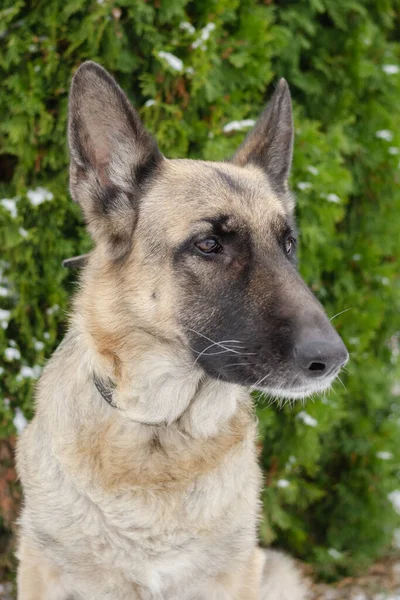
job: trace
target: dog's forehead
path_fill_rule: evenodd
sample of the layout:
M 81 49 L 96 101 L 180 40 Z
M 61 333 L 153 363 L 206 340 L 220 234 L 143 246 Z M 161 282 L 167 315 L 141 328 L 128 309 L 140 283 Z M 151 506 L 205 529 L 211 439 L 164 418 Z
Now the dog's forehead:
M 156 220 L 159 227 L 163 227 L 172 242 L 179 242 L 196 222 L 206 219 L 217 218 L 222 215 L 229 217 L 232 223 L 238 226 L 245 225 L 253 231 L 263 233 L 276 223 L 285 221 L 285 209 L 262 170 L 256 167 L 239 167 L 229 163 L 219 163 L 181 159 L 165 161 L 159 178 L 143 205 L 144 213 Z

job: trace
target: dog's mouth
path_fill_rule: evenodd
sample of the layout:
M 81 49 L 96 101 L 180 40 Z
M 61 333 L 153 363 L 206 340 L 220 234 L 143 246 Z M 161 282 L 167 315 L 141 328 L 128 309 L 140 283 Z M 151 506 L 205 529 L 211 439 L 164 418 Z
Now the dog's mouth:
M 295 385 L 289 385 L 284 382 L 271 383 L 271 385 L 257 385 L 249 386 L 253 390 L 260 391 L 273 398 L 280 399 L 292 399 L 294 400 L 307 398 L 316 394 L 322 394 L 330 390 L 334 382 L 340 373 L 340 369 L 337 369 L 334 373 L 318 381 L 307 381 L 299 383 Z
M 289 365 L 281 373 L 271 370 L 265 375 L 257 377 L 257 373 L 252 369 L 250 375 L 243 367 L 238 365 L 236 370 L 222 368 L 218 374 L 207 370 L 210 375 L 216 377 L 220 380 L 245 386 L 254 391 L 260 391 L 274 398 L 298 399 L 302 399 L 328 391 L 340 373 L 341 366 L 336 368 L 325 375 L 307 377 L 300 371 L 294 367 L 290 368 Z
M 268 336 L 247 336 L 247 340 L 242 336 L 227 335 L 218 342 L 214 341 L 211 337 L 193 330 L 196 335 L 191 338 L 191 349 L 195 357 L 195 363 L 202 367 L 208 375 L 219 380 L 240 385 L 265 392 L 274 397 L 297 399 L 305 398 L 317 393 L 323 393 L 329 389 L 348 359 L 348 352 L 343 342 L 334 329 L 329 326 L 325 330 L 314 328 L 304 328 L 299 331 L 280 329 Z
M 293 350 L 285 355 L 272 353 L 264 358 L 260 357 L 257 352 L 247 352 L 227 353 L 219 349 L 210 353 L 203 350 L 197 357 L 195 362 L 210 376 L 218 380 L 236 384 L 266 393 L 270 396 L 278 398 L 299 399 L 326 392 L 330 388 L 348 359 L 348 352 L 339 337 L 340 342 L 335 353 L 330 353 L 321 347 L 298 354 Z

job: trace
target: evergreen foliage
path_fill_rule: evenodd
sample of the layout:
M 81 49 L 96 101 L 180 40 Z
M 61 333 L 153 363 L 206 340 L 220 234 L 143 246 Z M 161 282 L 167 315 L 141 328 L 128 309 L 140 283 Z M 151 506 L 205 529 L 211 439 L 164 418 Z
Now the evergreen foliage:
M 79 211 L 68 195 L 66 131 L 68 88 L 73 71 L 86 59 L 96 60 L 111 72 L 126 91 L 166 156 L 217 160 L 231 156 L 252 120 L 256 118 L 280 75 L 289 81 L 295 105 L 296 137 L 292 186 L 298 197 L 302 273 L 331 316 L 337 314 L 335 324 L 351 351 L 349 371 L 327 397 L 282 409 L 259 398 L 261 460 L 265 471 L 263 542 L 275 542 L 311 562 L 328 578 L 359 570 L 389 548 L 399 518 L 392 504 L 400 511 L 399 458 L 400 401 L 393 384 L 399 373 L 400 290 L 397 258 L 400 235 L 399 155 L 400 151 L 400 87 L 399 0 L 87 0 L 2 0 L 0 8 L 0 362 L 0 439 L 10 438 L 32 413 L 32 389 L 41 368 L 64 334 L 69 299 L 77 276 L 62 269 L 61 260 L 90 248 Z M 3 509 L 3 528 L 10 527 Z

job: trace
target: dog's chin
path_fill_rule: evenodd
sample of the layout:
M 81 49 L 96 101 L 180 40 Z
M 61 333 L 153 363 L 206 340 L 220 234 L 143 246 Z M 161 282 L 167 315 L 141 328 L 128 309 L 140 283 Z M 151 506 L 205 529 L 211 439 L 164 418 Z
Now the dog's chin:
M 317 381 L 311 381 L 299 386 L 292 387 L 282 384 L 275 387 L 273 385 L 269 386 L 262 386 L 253 388 L 264 393 L 273 398 L 280 399 L 291 399 L 295 400 L 300 399 L 305 399 L 316 394 L 321 394 L 326 392 L 331 388 L 332 384 L 336 377 L 336 375 Z
M 207 362 L 203 367 L 207 375 L 222 382 L 230 383 L 242 386 L 254 391 L 260 391 L 275 399 L 304 399 L 317 394 L 321 394 L 328 391 L 339 373 L 339 369 L 331 375 L 319 378 L 307 378 L 296 373 L 290 378 L 300 382 L 294 386 L 291 381 L 279 375 L 272 378 L 268 377 L 261 378 L 257 381 L 257 375 L 253 372 L 249 373 L 248 369 L 241 369 L 233 370 L 228 373 L 223 367 L 219 369 Z

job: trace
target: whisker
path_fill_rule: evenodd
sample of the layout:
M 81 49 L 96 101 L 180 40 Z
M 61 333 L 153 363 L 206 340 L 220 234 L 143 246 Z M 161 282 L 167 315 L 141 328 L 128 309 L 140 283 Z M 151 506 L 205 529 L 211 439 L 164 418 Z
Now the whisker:
M 353 309 L 355 307 L 352 307 L 348 308 L 336 314 L 332 317 L 330 318 L 330 322 L 331 321 L 338 316 Z
M 229 350 L 222 350 L 218 352 L 206 352 L 207 356 L 210 356 L 223 354 L 227 352 L 229 352 Z M 204 353 L 206 349 L 212 347 L 212 345 L 208 347 L 200 352 L 190 346 L 189 346 L 190 348 L 195 354 L 200 355 Z
M 239 363 L 230 363 L 222 366 L 225 368 L 239 366 L 256 366 L 257 364 L 258 363 L 241 362 Z
M 224 349 L 230 351 L 230 352 L 239 354 L 241 353 L 232 348 L 229 348 L 224 345 L 224 343 L 240 343 L 239 341 L 235 340 L 230 340 L 219 342 L 217 342 L 195 330 L 189 328 L 189 330 L 193 332 L 207 340 L 213 344 L 205 349 L 207 349 L 215 345 L 219 346 Z
M 249 385 L 250 389 L 258 389 L 259 386 L 269 377 L 270 377 L 271 373 L 268 373 L 268 374 L 258 380 L 253 384 L 250 387 Z

